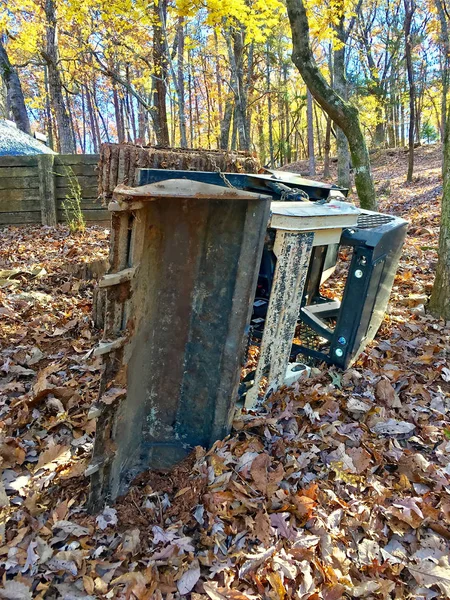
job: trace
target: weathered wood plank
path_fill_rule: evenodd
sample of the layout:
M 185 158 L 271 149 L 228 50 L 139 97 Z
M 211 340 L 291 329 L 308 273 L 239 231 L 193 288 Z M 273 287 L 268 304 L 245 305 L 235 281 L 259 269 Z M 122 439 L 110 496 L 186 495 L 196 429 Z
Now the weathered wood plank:
M 26 212 L 20 212 L 0 213 L 0 226 L 5 225 L 16 225 L 32 223 L 40 223 L 41 221 L 40 211 L 34 212 L 28 211 Z
M 99 282 L 99 287 L 104 288 L 120 284 L 131 280 L 134 276 L 136 271 L 136 267 L 131 267 L 115 273 L 111 273 L 104 275 L 102 279 Z
M 36 212 L 40 211 L 40 203 L 38 198 L 29 200 L 25 199 L 5 200 L 2 198 L 0 193 L 0 212 L 4 213 L 17 212 Z
M 37 167 L 38 161 L 38 155 L 33 155 L 31 156 L 4 156 L 0 157 L 0 167 Z
M 89 187 L 82 187 L 81 192 L 83 199 L 97 199 L 98 195 L 98 190 L 97 186 L 93 186 Z M 58 200 L 62 200 L 66 198 L 66 196 L 71 194 L 71 190 L 66 187 L 62 188 L 56 188 L 56 196 Z M 100 206 L 100 199 L 99 204 Z
M 86 209 L 85 211 L 83 208 L 83 214 L 86 221 L 98 221 L 109 222 L 111 218 L 109 213 L 105 210 Z M 64 210 L 58 210 L 58 220 L 61 222 L 65 222 Z
M 125 337 L 121 337 L 111 342 L 100 341 L 93 353 L 95 357 L 103 355 L 109 353 L 122 347 L 127 341 Z
M 41 220 L 43 225 L 56 226 L 57 222 L 57 214 L 55 188 L 54 165 L 54 155 L 40 155 L 38 160 L 39 170 L 39 184 L 41 215 Z
M 67 165 L 90 164 L 97 164 L 99 160 L 100 156 L 97 154 L 78 154 L 74 155 L 57 155 L 55 158 L 55 165 Z
M 33 188 L 31 189 L 8 189 L 0 191 L 0 200 L 3 201 L 28 200 L 35 200 L 39 207 L 39 198 L 40 200 L 39 190 Z
M 139 210 L 145 207 L 145 203 L 141 201 L 127 202 L 122 202 L 118 199 L 114 199 L 108 203 L 108 211 L 113 212 L 127 211 L 131 212 L 132 211 Z
M 101 210 L 83 210 L 83 214 L 87 222 L 88 221 L 101 221 L 110 223 L 111 219 L 111 218 L 107 211 Z
M 95 199 L 83 199 L 81 202 L 81 206 L 82 210 L 86 210 L 90 209 L 95 210 L 102 210 L 105 212 L 106 218 L 109 218 L 109 213 L 106 207 L 104 207 Z M 59 199 L 57 202 L 58 210 L 63 210 L 64 199 Z
M 38 177 L 38 171 L 37 167 L 29 166 L 17 166 L 11 167 L 3 166 L 0 162 L 0 179 L 7 178 L 11 178 L 20 177 L 25 178 Z
M 92 175 L 86 176 L 77 176 L 77 180 L 82 189 L 89 187 L 94 187 L 97 183 L 97 176 L 93 173 Z M 56 174 L 55 179 L 56 188 L 64 188 L 62 187 L 69 188 L 70 186 L 70 182 L 69 177 L 57 175 Z
M 96 164 L 77 164 L 73 165 L 61 165 L 55 166 L 55 172 L 57 173 L 57 177 L 63 176 L 67 176 L 67 171 L 72 174 L 79 176 L 93 176 L 97 177 L 98 170 L 97 172 Z
M 23 177 L 19 176 L 11 177 L 0 177 L 0 190 L 11 189 L 26 189 L 33 188 L 37 189 L 39 186 L 39 179 L 37 171 L 36 171 L 34 176 Z

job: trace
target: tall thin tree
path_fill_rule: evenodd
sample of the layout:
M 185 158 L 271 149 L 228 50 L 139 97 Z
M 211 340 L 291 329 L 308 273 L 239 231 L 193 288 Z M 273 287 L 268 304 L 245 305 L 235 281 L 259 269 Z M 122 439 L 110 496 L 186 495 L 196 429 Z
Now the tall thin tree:
M 415 11 L 415 0 L 404 0 L 405 16 L 404 26 L 405 44 L 405 52 L 409 90 L 409 125 L 408 144 L 409 148 L 408 163 L 407 182 L 411 184 L 412 180 L 414 167 L 414 152 L 415 130 L 415 85 L 412 56 L 412 47 L 411 32 L 413 15 Z
M 311 51 L 309 40 L 309 24 L 303 0 L 287 0 L 287 8 L 292 31 L 293 47 L 292 59 L 313 96 L 323 109 L 344 132 L 348 140 L 355 174 L 355 183 L 361 206 L 372 211 L 377 207 L 376 196 L 371 171 L 369 155 L 365 138 L 360 122 L 358 109 L 351 103 L 342 99 L 336 91 L 332 89 L 321 73 Z
M 5 114 L 10 110 L 17 127 L 26 133 L 31 134 L 31 130 L 30 123 L 25 104 L 21 83 L 16 69 L 11 64 L 5 47 L 0 36 L 0 84 L 3 89 L 3 83 L 6 88 L 7 94 L 5 100 Z

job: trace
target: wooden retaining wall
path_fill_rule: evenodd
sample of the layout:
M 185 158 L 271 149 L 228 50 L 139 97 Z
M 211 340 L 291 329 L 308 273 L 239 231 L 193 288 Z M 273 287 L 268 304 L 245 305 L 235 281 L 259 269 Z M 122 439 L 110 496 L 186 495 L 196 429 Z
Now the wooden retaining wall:
M 87 222 L 110 221 L 110 215 L 106 207 L 117 184 L 124 182 L 131 186 L 136 185 L 136 173 L 138 168 L 146 168 L 257 173 L 260 167 L 259 161 L 248 152 L 142 147 L 129 144 L 102 144 L 100 155 L 43 155 L 21 156 L 0 156 L 0 226 L 33 223 L 52 226 L 65 220 L 62 203 L 70 192 L 67 168 L 75 175 L 81 187 L 82 197 L 81 207 Z
M 70 192 L 67 168 L 75 175 L 81 187 L 82 198 L 81 207 L 87 221 L 108 221 L 110 217 L 108 211 L 98 198 L 98 174 L 97 167 L 100 155 L 33 155 L 29 156 L 0 156 L 0 225 L 33 223 L 47 225 L 53 225 L 64 220 L 63 201 Z

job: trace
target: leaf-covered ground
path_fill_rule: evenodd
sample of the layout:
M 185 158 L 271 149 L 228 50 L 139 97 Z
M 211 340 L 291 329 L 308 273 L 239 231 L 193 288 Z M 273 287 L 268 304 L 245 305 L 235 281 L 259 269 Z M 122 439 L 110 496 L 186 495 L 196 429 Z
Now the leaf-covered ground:
M 88 355 L 100 336 L 91 320 L 93 283 L 82 263 L 102 264 L 108 252 L 108 231 L 92 227 L 82 236 L 69 236 L 67 230 L 32 227 L 12 228 L 1 231 L 0 264 L 0 387 L 2 484 L 0 488 L 1 524 L 0 567 L 3 576 L 0 597 L 13 600 L 44 599 L 156 599 L 188 598 L 199 600 L 287 599 L 334 600 L 341 598 L 450 598 L 450 366 L 448 362 L 449 326 L 426 315 L 426 301 L 431 289 L 436 260 L 439 203 L 441 188 L 439 147 L 418 150 L 417 179 L 411 186 L 404 185 L 406 157 L 401 151 L 381 154 L 374 170 L 383 210 L 406 216 L 411 225 L 387 315 L 376 339 L 353 368 L 344 373 L 324 368 L 317 376 L 276 393 L 257 414 L 238 415 L 232 435 L 206 452 L 199 448 L 168 476 L 150 472 L 140 477 L 127 496 L 95 518 L 84 511 L 89 486 L 84 474 L 92 447 L 95 424 L 88 411 L 96 397 L 101 365 Z

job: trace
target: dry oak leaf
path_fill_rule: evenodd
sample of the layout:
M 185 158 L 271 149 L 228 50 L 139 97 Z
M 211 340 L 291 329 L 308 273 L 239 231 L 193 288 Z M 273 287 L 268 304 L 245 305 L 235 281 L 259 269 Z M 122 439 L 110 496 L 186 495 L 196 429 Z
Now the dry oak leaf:
M 65 534 L 65 538 L 63 538 L 60 533 L 58 536 L 61 539 L 65 539 L 69 536 L 81 537 L 90 534 L 90 529 L 86 527 L 81 526 L 76 523 L 73 523 L 67 520 L 59 520 L 53 525 L 52 530 L 61 530 L 61 533 Z
M 300 491 L 299 493 L 292 497 L 292 501 L 296 509 L 296 514 L 302 519 L 306 518 L 310 518 L 317 503 L 311 498 L 302 494 Z
M 100 401 L 107 405 L 111 405 L 114 401 L 123 397 L 126 395 L 127 391 L 126 389 L 118 388 L 113 387 L 108 390 L 101 396 Z
M 371 462 L 371 456 L 364 448 L 360 447 L 355 447 L 353 448 L 348 448 L 347 453 L 351 458 L 356 470 L 356 473 L 359 474 L 363 473 L 369 466 Z
M 55 365 L 50 365 L 44 369 L 38 374 L 36 382 L 33 387 L 33 400 L 35 401 L 40 399 L 44 397 L 56 387 L 47 380 L 48 376 L 56 372 L 61 369 L 62 365 L 60 363 Z
M 446 598 L 450 598 L 450 573 L 449 556 L 442 556 L 438 563 L 431 560 L 422 560 L 418 565 L 408 565 L 407 567 L 419 585 L 427 587 L 438 586 L 442 593 L 444 593 Z
M 260 510 L 257 514 L 255 518 L 254 525 L 254 536 L 258 538 L 262 543 L 266 547 L 270 546 L 273 533 L 273 530 L 271 526 L 269 517 L 266 512 Z
M 71 452 L 70 447 L 58 444 L 48 447 L 46 450 L 40 454 L 36 469 L 44 468 L 48 470 L 54 471 L 60 465 L 66 464 L 70 461 L 71 457 Z
M 27 586 L 23 583 L 18 581 L 10 580 L 9 581 L 5 581 L 3 589 L 0 589 L 0 597 L 5 599 L 12 600 L 32 600 L 32 596 L 31 592 Z
M 391 408 L 401 408 L 401 403 L 398 395 L 393 387 L 390 382 L 386 379 L 381 379 L 377 384 L 375 390 L 375 395 L 377 400 L 385 404 Z
M 204 590 L 211 600 L 248 600 L 248 596 L 236 590 L 228 588 L 219 588 L 217 584 L 211 581 L 212 582 L 204 582 L 203 584 Z
M 372 432 L 379 435 L 403 435 L 411 433 L 415 428 L 415 424 L 404 421 L 400 421 L 391 418 L 385 421 L 381 421 L 377 423 L 371 429 Z
M 60 474 L 62 479 L 69 479 L 83 476 L 90 462 L 90 458 L 86 458 L 74 463 L 68 467 L 63 470 Z
M 283 478 L 285 473 L 282 465 L 280 462 L 275 470 L 270 472 L 268 470 L 271 464 L 271 457 L 266 453 L 260 453 L 253 461 L 251 466 L 250 473 L 257 489 L 265 495 L 271 495 L 277 490 L 278 484 Z
M 267 579 L 276 595 L 279 600 L 283 600 L 286 596 L 287 592 L 283 584 L 281 577 L 279 573 L 275 571 L 271 571 L 267 573 Z
M 20 466 L 24 462 L 26 454 L 25 450 L 19 445 L 17 440 L 13 438 L 4 438 L 0 440 L 0 456 L 3 460 L 2 464 L 2 468 L 15 467 L 18 463 Z
M 260 453 L 253 461 L 250 471 L 253 480 L 257 489 L 265 494 L 267 493 L 268 479 L 268 469 L 271 463 L 271 459 L 269 455 L 265 453 Z
M 200 577 L 200 568 L 198 563 L 186 571 L 177 582 L 177 587 L 180 594 L 188 594 L 194 587 L 198 581 Z

